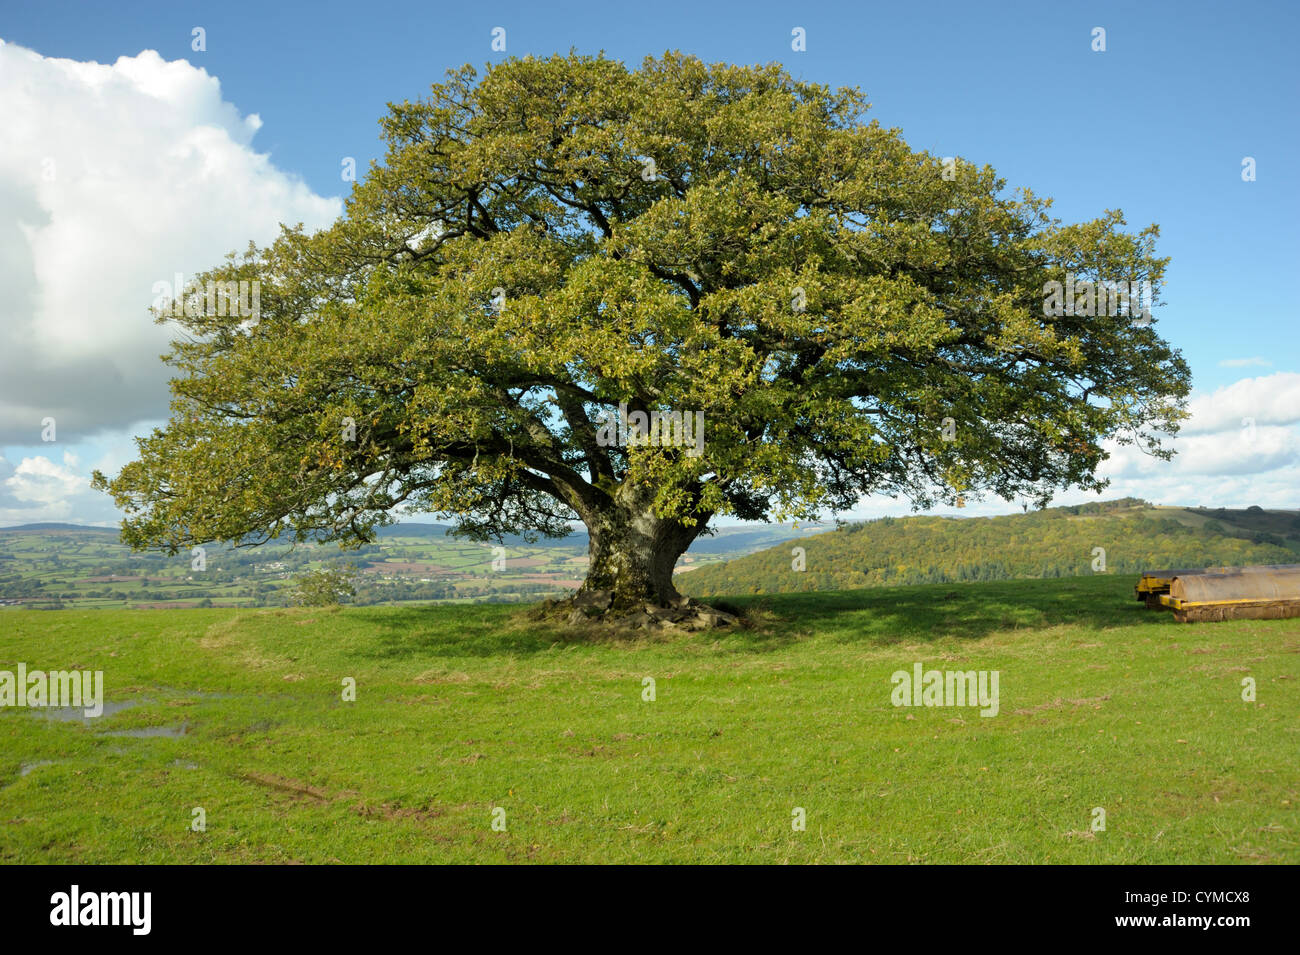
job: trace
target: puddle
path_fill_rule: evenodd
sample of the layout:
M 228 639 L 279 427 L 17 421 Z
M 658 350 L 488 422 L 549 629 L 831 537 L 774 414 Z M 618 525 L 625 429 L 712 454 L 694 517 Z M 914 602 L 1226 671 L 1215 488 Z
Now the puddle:
M 62 722 L 80 721 L 88 726 L 96 721 L 142 704 L 157 702 L 154 698 L 142 697 L 133 700 L 103 702 L 101 715 L 96 717 L 85 716 L 85 707 L 30 707 L 32 711 L 49 719 Z M 162 687 L 162 691 L 198 699 L 221 699 L 234 697 L 238 694 L 208 692 Z M 151 736 L 170 735 L 165 732 L 123 731 L 103 735 L 147 735 Z M 184 735 L 183 727 L 174 734 Z
M 143 699 L 117 702 L 105 701 L 102 705 L 103 711 L 99 717 L 88 717 L 85 713 L 85 707 L 72 706 L 68 707 L 30 707 L 31 711 L 49 719 L 63 722 L 80 721 L 88 725 L 94 721 L 114 714 L 148 701 Z
M 182 738 L 188 731 L 188 722 L 184 722 L 178 726 L 159 726 L 115 731 L 96 734 L 108 737 L 150 738 Z
M 100 720 L 141 704 L 155 702 L 148 697 L 134 700 L 114 702 L 107 701 L 102 704 L 103 712 L 99 717 L 86 717 L 84 707 L 60 707 L 32 708 L 32 711 L 48 719 L 63 722 L 81 722 L 84 727 L 91 728 Z M 177 726 L 159 726 L 120 730 L 99 733 L 95 735 L 110 737 L 151 738 L 180 738 L 188 734 L 188 720 Z
M 25 777 L 36 769 L 43 766 L 54 765 L 54 761 L 48 760 L 42 760 L 33 762 L 21 764 L 19 771 L 19 777 Z
M 198 764 L 177 759 L 172 761 L 171 766 L 190 770 L 199 769 Z

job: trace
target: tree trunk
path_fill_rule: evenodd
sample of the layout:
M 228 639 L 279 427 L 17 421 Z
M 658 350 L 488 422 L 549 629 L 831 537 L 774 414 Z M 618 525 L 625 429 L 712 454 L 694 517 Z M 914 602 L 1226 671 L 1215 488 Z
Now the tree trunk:
M 610 610 L 625 612 L 648 604 L 661 607 L 677 607 L 682 600 L 673 583 L 673 571 L 678 560 L 698 533 L 698 529 L 658 520 L 650 514 L 635 518 L 615 512 L 601 517 L 594 527 L 589 526 L 589 570 L 579 593 L 610 594 Z
M 587 517 L 590 567 L 581 588 L 563 605 L 571 609 L 570 623 L 603 621 L 637 627 L 675 626 L 688 631 L 733 623 L 737 618 L 692 601 L 678 593 L 673 582 L 673 571 L 679 558 L 704 528 L 708 515 L 690 527 L 678 521 L 659 519 L 649 512 L 633 513 L 624 508 L 613 508 Z

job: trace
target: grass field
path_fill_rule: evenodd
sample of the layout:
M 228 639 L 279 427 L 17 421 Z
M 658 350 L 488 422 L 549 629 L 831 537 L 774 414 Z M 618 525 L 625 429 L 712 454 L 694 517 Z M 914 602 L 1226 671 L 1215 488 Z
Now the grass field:
M 594 643 L 539 629 L 505 606 L 320 610 L 10 611 L 0 617 L 0 668 L 102 669 L 110 702 L 135 704 L 85 724 L 14 707 L 0 711 L 0 862 L 811 862 L 1300 863 L 1300 619 L 1182 625 L 1131 600 L 1132 579 L 1105 576 L 780 596 L 762 599 L 759 628 L 725 635 L 690 634 Z M 919 661 L 928 668 L 1000 671 L 1000 713 L 985 719 L 973 708 L 894 707 L 890 675 Z M 341 701 L 342 680 L 356 679 L 357 701 Z M 1106 831 L 1091 831 L 1094 806 L 1106 810 Z M 1242 701 L 1242 679 L 1256 680 L 1257 701 Z M 190 828 L 195 806 L 206 812 L 206 832 Z M 806 812 L 806 832 L 791 827 L 796 806 Z M 655 679 L 655 700 L 643 701 L 644 677 Z M 505 832 L 491 828 L 497 807 L 504 809 Z M 149 728 L 159 735 L 113 735 Z

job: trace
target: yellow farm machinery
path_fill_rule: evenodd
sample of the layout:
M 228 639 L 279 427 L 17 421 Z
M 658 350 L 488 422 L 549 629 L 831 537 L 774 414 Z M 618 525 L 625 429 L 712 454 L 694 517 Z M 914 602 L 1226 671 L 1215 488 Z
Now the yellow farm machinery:
M 1171 610 L 1178 622 L 1219 621 L 1233 619 L 1274 619 L 1300 616 L 1300 564 L 1286 564 L 1194 569 L 1151 570 L 1143 573 L 1135 588 L 1136 597 L 1150 608 Z

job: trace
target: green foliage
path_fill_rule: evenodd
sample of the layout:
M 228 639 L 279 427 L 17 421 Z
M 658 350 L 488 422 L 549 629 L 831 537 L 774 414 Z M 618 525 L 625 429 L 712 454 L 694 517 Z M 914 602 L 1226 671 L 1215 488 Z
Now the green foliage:
M 297 579 L 290 601 L 297 606 L 324 606 L 337 605 L 356 596 L 356 591 L 352 581 L 352 574 L 346 570 L 335 568 L 324 568 L 310 572 Z
M 171 422 L 139 441 L 139 456 L 114 479 L 95 477 L 126 511 L 124 538 L 138 548 L 278 536 L 363 541 L 397 503 L 456 517 L 461 531 L 481 540 L 502 532 L 561 534 L 575 515 L 592 527 L 618 511 L 624 524 L 653 512 L 677 527 L 655 538 L 684 546 L 716 514 L 806 516 L 852 506 L 863 493 L 903 494 L 924 505 L 977 491 L 1046 501 L 1053 487 L 1103 487 L 1094 473 L 1108 437 L 1168 457 L 1159 436 L 1176 431 L 1190 383 L 1186 363 L 1153 328 L 1119 316 L 1044 316 L 1043 285 L 1072 273 L 1081 280 L 1161 283 L 1166 261 L 1153 253 L 1156 226 L 1129 233 L 1118 211 L 1072 226 L 1050 216 L 1050 200 L 1008 189 L 991 168 L 959 162 L 950 176 L 940 158 L 912 150 L 897 131 L 868 120 L 862 92 L 797 81 L 780 66 L 709 65 L 679 53 L 648 59 L 639 67 L 580 55 L 505 60 L 480 76 L 467 66 L 433 87 L 427 100 L 395 104 L 382 122 L 387 153 L 354 188 L 343 219 L 315 236 L 296 229 L 199 277 L 200 281 L 261 281 L 259 318 L 185 315 L 169 359 L 176 372 Z M 600 445 L 597 423 L 623 405 L 634 411 L 701 412 L 707 435 L 702 455 L 677 447 Z

